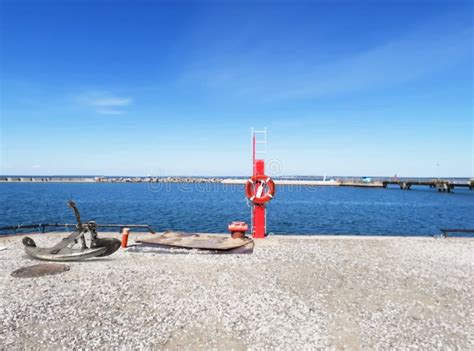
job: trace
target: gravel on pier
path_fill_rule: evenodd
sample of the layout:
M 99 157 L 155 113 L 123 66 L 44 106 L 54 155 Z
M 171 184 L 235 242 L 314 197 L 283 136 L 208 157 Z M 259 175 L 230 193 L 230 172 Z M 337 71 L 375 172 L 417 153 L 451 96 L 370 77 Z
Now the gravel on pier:
M 305 349 L 319 347 L 358 349 L 371 348 L 473 349 L 474 239 L 338 237 L 271 237 L 257 242 L 253 255 L 219 255 L 135 253 L 122 250 L 109 257 L 69 263 L 70 270 L 57 275 L 34 278 L 14 278 L 9 274 L 20 267 L 40 263 L 24 255 L 20 236 L 0 238 L 0 245 L 8 248 L 0 252 L 0 349 L 206 349 Z M 50 246 L 59 240 L 58 234 L 35 235 L 38 246 Z

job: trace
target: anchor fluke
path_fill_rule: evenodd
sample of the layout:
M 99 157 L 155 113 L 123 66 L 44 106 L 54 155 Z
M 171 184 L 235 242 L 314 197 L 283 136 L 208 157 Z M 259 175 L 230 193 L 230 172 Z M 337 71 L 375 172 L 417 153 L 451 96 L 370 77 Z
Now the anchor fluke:
M 102 257 L 110 255 L 117 251 L 120 247 L 121 245 L 121 241 L 117 239 L 113 238 L 98 238 L 91 244 L 91 248 L 106 248 L 106 251 L 102 254 L 101 254 L 96 257 Z
M 27 247 L 36 247 L 36 244 L 32 238 L 28 237 L 24 237 L 22 241 L 23 244 Z

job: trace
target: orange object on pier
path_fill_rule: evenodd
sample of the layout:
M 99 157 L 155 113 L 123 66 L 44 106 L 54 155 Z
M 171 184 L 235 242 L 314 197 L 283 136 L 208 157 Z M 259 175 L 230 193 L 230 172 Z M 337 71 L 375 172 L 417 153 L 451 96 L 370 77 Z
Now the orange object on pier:
M 122 233 L 122 238 L 121 247 L 123 248 L 127 248 L 128 242 L 128 238 L 130 230 L 129 228 L 123 228 Z
M 244 237 L 246 232 L 249 228 L 247 224 L 247 223 L 240 221 L 234 221 L 228 225 L 228 229 L 231 233 L 231 237 L 234 238 L 242 238 Z

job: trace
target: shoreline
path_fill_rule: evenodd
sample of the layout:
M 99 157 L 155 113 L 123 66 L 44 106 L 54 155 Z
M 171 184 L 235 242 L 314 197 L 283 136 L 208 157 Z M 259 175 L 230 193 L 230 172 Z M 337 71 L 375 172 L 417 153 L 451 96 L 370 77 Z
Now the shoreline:
M 389 234 L 385 235 L 379 234 L 374 235 L 370 234 L 300 234 L 296 233 L 286 234 L 271 234 L 266 236 L 263 240 L 271 238 L 279 239 L 316 240 L 330 240 L 334 239 L 347 240 L 379 240 L 410 239 L 418 240 L 431 239 L 474 239 L 474 236 L 464 235 L 450 235 L 445 238 L 441 237 L 441 231 L 440 234 L 420 234 L 416 235 L 410 234 Z M 72 227 L 70 231 L 51 231 L 39 232 L 41 231 L 20 232 L 16 233 L 12 232 L 4 234 L 0 233 L 0 242 L 5 238 L 12 237 L 35 235 L 34 236 L 40 235 L 57 236 L 64 235 L 73 231 Z M 154 234 L 144 231 L 130 231 L 136 235 L 160 235 L 166 233 L 159 231 Z M 218 236 L 229 236 L 229 233 L 212 233 L 196 232 L 195 234 Z M 106 232 L 99 231 L 110 235 L 119 235 L 121 232 L 104 231 Z M 247 237 L 251 237 L 251 234 L 247 233 Z
M 395 179 L 388 177 L 376 177 L 367 179 L 360 177 L 344 177 L 327 180 L 301 179 L 288 179 L 274 178 L 275 184 L 281 186 L 338 186 L 352 187 L 375 188 L 387 188 L 389 185 L 409 190 L 412 185 L 427 185 L 438 188 L 438 190 L 449 191 L 457 187 L 466 187 L 470 189 L 474 188 L 474 179 L 462 178 L 442 178 L 438 179 L 430 178 L 405 178 Z M 46 177 L 36 176 L 0 176 L 0 183 L 90 183 L 146 183 L 150 184 L 161 183 L 183 183 L 237 185 L 245 185 L 248 178 L 210 177 L 72 177 L 50 176 Z M 419 179 L 425 179 L 423 182 Z

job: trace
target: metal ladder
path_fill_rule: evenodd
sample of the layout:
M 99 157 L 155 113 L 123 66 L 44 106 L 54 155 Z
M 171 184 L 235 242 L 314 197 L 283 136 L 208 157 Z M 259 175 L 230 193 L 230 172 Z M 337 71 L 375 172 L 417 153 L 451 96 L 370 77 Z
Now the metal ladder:
M 254 172 L 255 160 L 257 159 L 257 155 L 259 155 L 266 154 L 267 150 L 267 130 L 266 126 L 263 130 L 255 130 L 252 126 L 251 131 L 252 156 L 252 174 L 256 173 Z
M 257 158 L 257 155 L 263 155 L 267 153 L 267 129 L 266 127 L 261 130 L 257 130 L 252 127 L 251 130 L 251 134 L 252 156 L 252 175 L 255 175 L 255 162 Z M 253 210 L 251 206 L 251 228 L 253 228 Z M 267 219 L 265 215 L 265 233 L 267 226 Z

